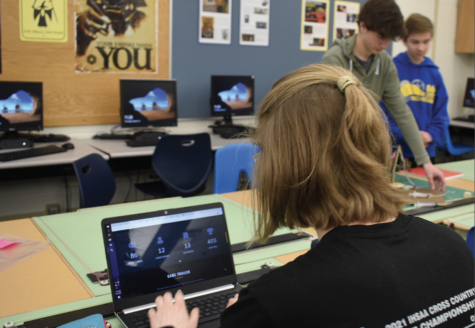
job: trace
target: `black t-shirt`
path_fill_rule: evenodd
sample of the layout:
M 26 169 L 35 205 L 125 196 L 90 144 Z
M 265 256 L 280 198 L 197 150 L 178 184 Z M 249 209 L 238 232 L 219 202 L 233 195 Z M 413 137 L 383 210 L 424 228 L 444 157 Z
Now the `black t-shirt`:
M 221 328 L 242 327 L 312 327 L 391 328 L 466 327 L 474 322 L 474 259 L 464 240 L 448 228 L 411 216 L 400 215 L 394 222 L 368 226 L 360 225 L 338 227 L 332 230 L 312 249 L 292 262 L 267 274 L 240 292 L 238 302 L 222 313 Z

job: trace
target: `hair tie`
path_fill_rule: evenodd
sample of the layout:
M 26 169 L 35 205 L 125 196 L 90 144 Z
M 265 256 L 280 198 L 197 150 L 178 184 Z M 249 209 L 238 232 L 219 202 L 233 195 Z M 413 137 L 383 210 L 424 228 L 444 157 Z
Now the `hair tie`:
M 355 81 L 349 76 L 343 76 L 338 80 L 337 85 L 338 87 L 341 92 L 344 93 L 347 86 L 351 84 L 356 85 L 357 85 Z

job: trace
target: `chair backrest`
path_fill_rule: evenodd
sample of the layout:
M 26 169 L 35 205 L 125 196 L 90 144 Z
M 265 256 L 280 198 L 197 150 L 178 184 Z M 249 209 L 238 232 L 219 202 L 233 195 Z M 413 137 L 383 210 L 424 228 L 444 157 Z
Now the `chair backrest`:
M 161 138 L 156 147 L 152 159 L 152 166 L 155 172 L 166 186 L 169 196 L 190 196 L 198 194 L 205 189 L 207 180 L 212 167 L 212 154 L 210 137 L 208 133 L 199 133 L 201 134 L 179 135 L 168 135 Z
M 215 163 L 214 186 L 213 193 L 218 194 L 236 191 L 238 186 L 239 178 L 242 171 L 247 175 L 252 185 L 252 172 L 255 161 L 253 157 L 256 153 L 257 148 L 258 147 L 248 142 L 241 143 L 229 144 L 217 150 L 215 154 Z
M 114 176 L 107 161 L 102 158 L 99 154 L 90 154 L 73 162 L 73 166 L 79 181 L 81 200 L 81 208 L 85 208 L 108 205 L 115 194 L 116 184 Z
M 450 137 L 449 127 L 447 126 L 445 130 L 445 144 L 441 144 L 437 145 L 437 148 L 448 152 L 452 155 L 457 156 L 455 155 L 460 155 L 474 151 L 474 146 L 468 145 L 469 144 L 457 143 L 452 143 L 451 136 Z
M 471 251 L 475 258 L 475 235 L 474 237 L 475 231 L 475 227 L 473 227 L 468 231 L 466 241 Z
M 453 154 L 454 150 L 454 146 L 453 146 L 449 130 L 449 129 L 448 125 L 445 130 L 445 145 L 449 153 Z

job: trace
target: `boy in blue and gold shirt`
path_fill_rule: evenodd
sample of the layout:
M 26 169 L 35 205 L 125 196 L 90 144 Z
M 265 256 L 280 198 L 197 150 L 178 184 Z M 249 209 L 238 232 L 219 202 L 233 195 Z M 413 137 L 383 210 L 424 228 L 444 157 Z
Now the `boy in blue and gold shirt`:
M 401 91 L 413 113 L 419 128 L 421 136 L 433 164 L 435 159 L 435 148 L 437 143 L 444 143 L 445 131 L 450 121 L 447 111 L 448 95 L 442 77 L 438 68 L 431 59 L 425 56 L 429 49 L 433 34 L 433 25 L 429 19 L 419 14 L 411 14 L 404 23 L 406 34 L 403 40 L 408 52 L 401 53 L 393 59 L 397 68 L 400 81 Z M 397 125 L 387 113 L 391 129 L 397 140 L 397 143 L 401 144 L 405 158 L 413 159 L 413 155 Z

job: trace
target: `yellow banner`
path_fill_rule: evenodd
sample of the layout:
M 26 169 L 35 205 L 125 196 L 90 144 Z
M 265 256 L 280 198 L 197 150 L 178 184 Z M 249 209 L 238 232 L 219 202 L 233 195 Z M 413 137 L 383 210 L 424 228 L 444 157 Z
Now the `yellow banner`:
M 67 12 L 68 8 L 67 0 L 19 0 L 20 32 L 20 38 L 22 41 L 45 42 L 67 42 L 68 38 L 67 30 Z
M 128 0 L 124 1 L 108 0 L 76 0 L 76 72 L 135 73 L 158 73 L 158 51 L 157 47 L 158 25 L 158 1 L 152 0 Z

